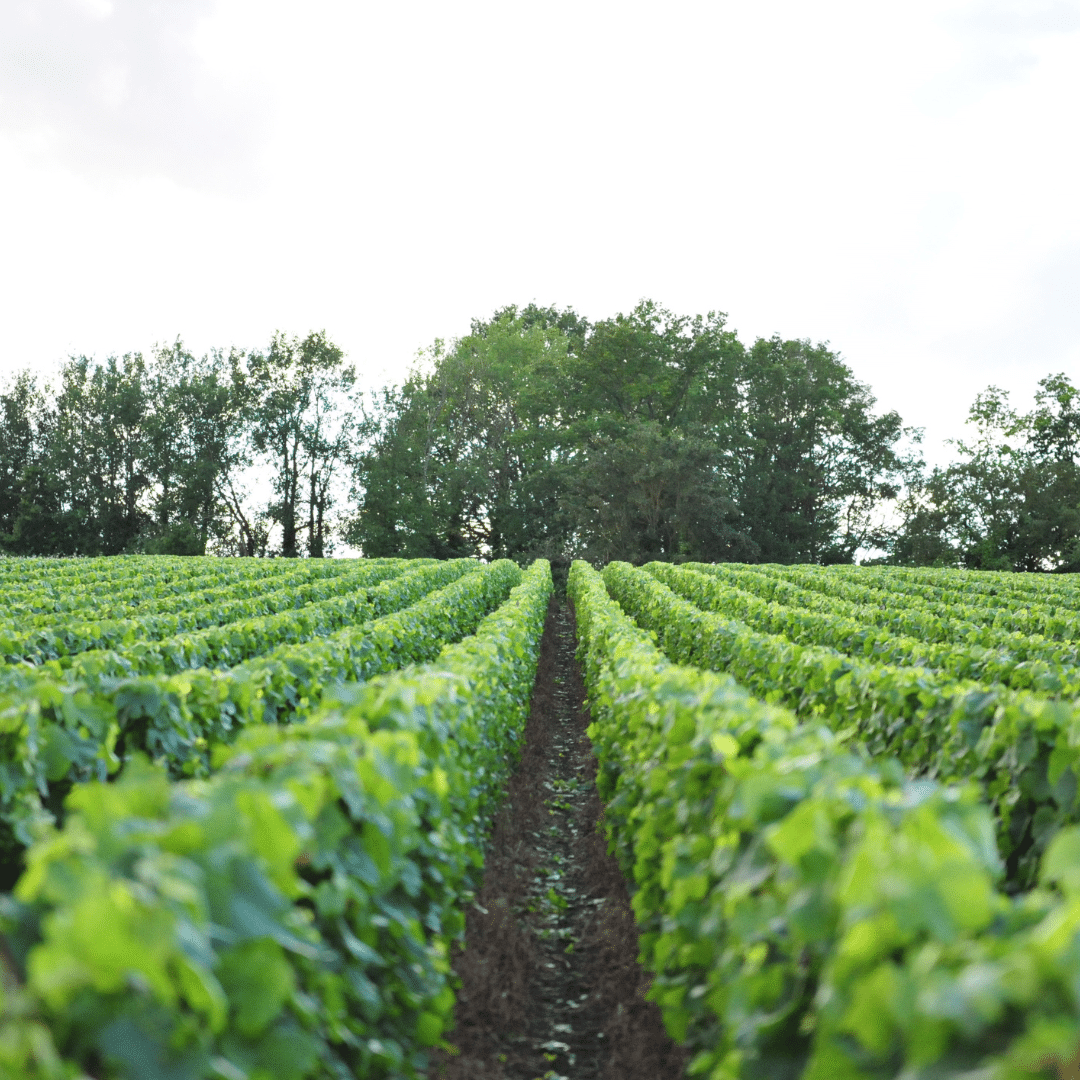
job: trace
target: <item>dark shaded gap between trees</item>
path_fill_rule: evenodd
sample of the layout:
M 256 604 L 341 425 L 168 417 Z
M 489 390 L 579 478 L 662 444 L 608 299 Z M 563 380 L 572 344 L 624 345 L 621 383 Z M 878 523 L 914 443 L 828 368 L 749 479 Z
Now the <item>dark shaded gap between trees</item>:
M 459 1052 L 440 1052 L 429 1073 L 431 1080 L 523 1080 L 572 1076 L 576 1080 L 675 1080 L 683 1075 L 688 1056 L 667 1037 L 657 1005 L 644 999 L 650 980 L 637 962 L 638 938 L 625 881 L 614 857 L 607 854 L 602 828 L 602 809 L 595 787 L 596 762 L 585 730 L 589 722 L 580 670 L 574 655 L 576 637 L 573 612 L 565 598 L 551 599 L 522 757 L 496 820 L 486 856 L 483 886 L 467 912 L 465 946 L 452 959 L 460 981 L 455 1029 L 446 1036 Z

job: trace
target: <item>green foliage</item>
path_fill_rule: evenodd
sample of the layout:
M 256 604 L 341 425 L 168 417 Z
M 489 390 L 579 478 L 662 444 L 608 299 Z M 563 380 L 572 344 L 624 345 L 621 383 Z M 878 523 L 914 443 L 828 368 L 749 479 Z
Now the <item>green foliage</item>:
M 912 775 L 982 781 L 995 812 L 1000 849 L 1007 861 L 1011 888 L 1032 884 L 1046 844 L 1059 825 L 1080 820 L 1077 779 L 1080 774 L 1080 749 L 1075 744 L 1073 706 L 1029 693 L 963 680 L 925 668 L 876 663 L 817 645 L 801 645 L 779 635 L 761 632 L 685 601 L 649 573 L 616 562 L 605 569 L 604 578 L 616 599 L 639 623 L 655 632 L 664 650 L 674 660 L 732 674 L 742 686 L 765 700 L 783 703 L 806 718 L 819 718 L 836 731 L 858 739 L 872 754 L 895 756 Z M 649 569 L 691 594 L 713 598 L 710 579 L 691 571 L 657 564 Z
M 685 564 L 686 573 L 671 574 L 659 563 L 646 568 L 678 593 L 702 607 L 745 622 L 749 626 L 805 645 L 822 645 L 879 663 L 913 665 L 985 683 L 1066 693 L 1080 691 L 1080 646 L 1071 638 L 1078 626 L 1073 608 L 1060 609 L 1022 598 L 994 597 L 981 607 L 955 590 L 937 590 L 942 600 L 923 600 L 892 573 L 859 575 L 859 585 L 831 573 L 805 573 L 811 568 L 793 567 L 763 574 L 732 568 Z M 1037 626 L 1051 636 L 1015 629 L 1016 624 Z M 839 594 L 861 597 L 863 603 L 840 599 Z M 873 589 L 861 583 L 876 578 Z
M 750 696 L 729 676 L 671 664 L 610 597 L 600 576 L 584 563 L 574 563 L 570 576 L 590 704 L 609 839 L 633 882 L 643 961 L 656 973 L 652 992 L 670 1032 L 696 1052 L 688 1073 L 716 1080 L 798 1077 L 880 1080 L 900 1076 L 1046 1077 L 1054 1063 L 1071 1059 L 1080 1038 L 1080 992 L 1075 977 L 1080 915 L 1070 859 L 1080 844 L 1076 827 L 1060 831 L 1044 860 L 1044 888 L 1011 900 L 1003 891 L 992 816 L 975 787 L 906 780 L 896 761 L 868 757 L 847 731 L 838 734 Z M 634 572 L 617 566 L 611 582 Z
M 43 822 L 60 812 L 61 799 L 71 785 L 116 774 L 133 753 L 144 752 L 165 764 L 174 777 L 202 775 L 210 768 L 216 748 L 233 742 L 245 725 L 288 722 L 314 711 L 326 690 L 346 680 L 362 680 L 406 664 L 432 660 L 444 644 L 469 633 L 520 579 L 520 569 L 506 560 L 484 567 L 466 559 L 450 563 L 422 564 L 359 595 L 369 620 L 300 645 L 283 645 L 234 668 L 217 671 L 198 669 L 169 676 L 96 677 L 84 672 L 83 680 L 71 682 L 35 671 L 0 696 L 0 739 L 6 755 L 0 767 L 0 828 L 8 832 L 7 875 L 19 848 L 29 843 Z
M 21 583 L 4 583 L 3 625 L 9 632 L 53 625 L 61 613 L 84 615 L 92 607 L 97 621 L 181 613 L 195 626 L 207 625 L 204 607 L 216 611 L 221 602 L 271 597 L 285 590 L 294 590 L 303 598 L 305 585 L 350 572 L 358 566 L 356 560 L 330 560 L 300 565 L 269 560 L 238 560 L 225 562 L 220 559 L 141 557 L 130 559 L 131 570 L 123 573 L 114 562 L 111 573 L 103 575 L 90 569 L 90 560 L 78 563 L 81 573 L 64 572 L 64 563 L 56 560 L 47 579 L 35 578 L 29 564 Z
M 873 514 L 878 505 L 898 495 L 901 481 L 916 468 L 916 463 L 897 454 L 896 447 L 904 433 L 898 412 L 873 416 L 874 399 L 867 386 L 857 381 L 845 363 L 824 344 L 812 345 L 809 340 L 784 341 L 775 336 L 755 342 L 743 364 L 745 435 L 739 505 L 748 535 L 761 562 L 851 563 L 857 549 L 884 543 L 884 526 Z
M 453 1011 L 448 948 L 464 927 L 463 904 L 477 883 L 485 832 L 516 756 L 529 703 L 551 582 L 548 564 L 536 563 L 525 575 L 506 562 L 483 578 L 513 575 L 518 583 L 502 606 L 480 619 L 487 606 L 479 596 L 445 604 L 447 618 L 476 633 L 442 649 L 435 662 L 339 688 L 335 700 L 302 724 L 249 727 L 208 780 L 169 783 L 162 770 L 134 759 L 116 784 L 82 784 L 70 795 L 63 829 L 46 831 L 33 846 L 5 919 L 24 1015 L 43 1018 L 64 1060 L 107 1080 L 246 1075 L 253 1080 L 276 1078 L 418 1077 L 427 1066 L 426 1048 L 439 1043 Z
M 912 464 L 895 453 L 902 427 L 895 413 L 874 417 L 872 397 L 835 353 L 804 341 L 760 341 L 746 350 L 719 312 L 687 318 L 644 300 L 630 312 L 589 325 L 572 313 L 534 307 L 504 310 L 449 345 L 437 341 L 405 385 L 383 391 L 371 419 L 372 443 L 356 459 L 355 490 L 361 506 L 348 535 L 370 555 L 503 555 L 521 560 L 537 552 L 565 559 L 573 553 L 601 560 L 769 558 L 849 559 L 858 545 L 877 541 L 875 508 L 896 495 L 899 479 Z
M 9 958 L 5 956 L 0 963 L 0 1080 L 87 1080 L 87 1076 L 70 1062 L 63 1059 L 56 1048 L 53 1037 L 34 1000 L 19 984 Z
M 56 388 L 41 390 L 27 373 L 20 374 L 0 400 L 0 442 L 8 447 L 0 456 L 0 547 L 18 554 L 112 554 L 128 551 L 203 554 L 208 541 L 226 528 L 217 489 L 236 463 L 229 444 L 241 418 L 234 379 L 237 356 L 214 353 L 197 361 L 179 342 L 156 350 L 150 361 L 136 353 L 95 362 L 86 357 L 72 357 L 61 366 Z
M 112 662 L 117 673 L 172 671 L 201 666 L 228 666 L 262 652 L 284 640 L 303 640 L 305 619 L 324 634 L 354 619 L 358 610 L 365 611 L 365 588 L 402 572 L 408 564 L 398 561 L 365 561 L 355 564 L 351 572 L 304 576 L 303 580 L 272 591 L 264 587 L 258 593 L 217 604 L 189 604 L 175 612 L 108 620 L 97 617 L 93 621 L 61 620 L 50 612 L 37 628 L 29 629 L 25 618 L 18 619 L 18 628 L 0 629 L 0 654 L 7 663 L 27 661 L 35 665 L 57 659 L 78 678 L 80 667 Z M 98 656 L 93 654 L 120 649 L 124 655 Z M 78 613 L 85 618 L 86 603 Z
M 378 431 L 370 448 L 358 457 L 356 479 L 363 498 L 347 537 L 370 555 L 433 556 L 443 558 L 465 555 L 520 558 L 548 548 L 550 537 L 565 529 L 557 462 L 559 395 L 566 378 L 567 344 L 561 331 L 508 311 L 446 348 L 439 342 L 423 357 L 425 363 L 401 388 L 385 390 L 378 406 Z
M 301 339 L 276 332 L 266 352 L 252 352 L 240 377 L 241 397 L 249 413 L 251 443 L 255 450 L 267 455 L 273 466 L 273 486 L 276 497 L 269 509 L 270 517 L 281 526 L 281 556 L 294 557 L 300 554 L 299 532 L 307 530 L 307 555 L 320 558 L 326 554 L 332 478 L 350 447 L 354 417 L 346 407 L 347 396 L 355 381 L 355 370 L 344 362 L 344 353 L 322 332 L 314 332 Z
M 837 564 L 871 556 L 893 564 L 1066 572 L 1080 569 L 1080 392 L 1064 372 L 1040 380 L 1032 410 L 1022 413 L 997 386 L 979 393 L 969 411 L 970 436 L 954 441 L 955 459 L 927 472 L 917 450 L 923 434 L 884 410 L 828 343 L 774 337 L 743 345 L 720 311 L 687 317 L 644 299 L 631 310 L 592 323 L 566 308 L 509 305 L 449 343 L 437 339 L 402 385 L 384 387 L 366 404 L 355 396 L 355 372 L 324 331 L 291 338 L 277 332 L 265 349 L 192 355 L 180 340 L 144 355 L 67 359 L 52 387 L 23 370 L 0 387 L 0 550 L 27 555 L 127 553 L 323 556 L 340 535 L 370 556 L 529 558 L 647 561 L 728 560 Z M 255 468 L 271 481 L 273 497 L 260 504 L 249 491 Z M 350 506 L 339 506 L 351 478 Z
M 1033 410 L 1025 415 L 1011 406 L 1008 392 L 993 386 L 977 395 L 967 418 L 972 437 L 955 441 L 956 460 L 914 483 L 901 505 L 903 523 L 890 545 L 892 562 L 1020 571 L 1074 571 L 1080 568 L 1080 463 L 1077 453 L 1080 424 L 1080 393 L 1064 373 L 1040 379 Z
M 0 399 L 0 548 L 19 554 L 105 554 L 132 553 L 202 555 L 208 548 L 265 555 L 272 523 L 281 525 L 280 554 L 298 556 L 303 536 L 306 554 L 320 558 L 329 551 L 336 477 L 356 435 L 356 416 L 347 397 L 355 375 L 323 332 L 297 340 L 276 334 L 264 352 L 214 351 L 198 359 L 179 342 L 156 348 L 149 359 L 138 353 L 98 361 L 76 356 L 61 365 L 57 387 L 41 389 L 28 372 L 19 374 Z M 258 461 L 272 466 L 275 498 L 267 508 L 251 505 L 245 489 L 244 469 Z
M 569 360 L 562 416 L 566 431 L 567 497 L 571 505 L 577 550 L 601 561 L 611 558 L 724 558 L 754 554 L 740 519 L 737 457 L 744 434 L 741 380 L 745 351 L 720 311 L 693 317 L 679 316 L 650 301 L 642 301 L 632 311 L 595 323 L 581 349 Z

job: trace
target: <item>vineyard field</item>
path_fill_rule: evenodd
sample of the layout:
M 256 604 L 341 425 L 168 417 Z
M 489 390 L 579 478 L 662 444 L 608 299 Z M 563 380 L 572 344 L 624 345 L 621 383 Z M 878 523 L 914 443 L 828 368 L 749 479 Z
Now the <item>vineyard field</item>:
M 573 562 L 565 600 L 556 598 L 549 564 L 421 559 L 262 560 L 153 557 L 0 560 L 0 1080 L 416 1080 L 479 1075 L 526 1080 L 602 1077 L 615 1020 L 587 1029 L 589 925 L 602 941 L 610 894 L 587 894 L 581 830 L 601 828 L 634 932 L 629 965 L 641 971 L 666 1049 L 649 1080 L 1012 1080 L 1072 1077 L 1080 1055 L 1080 576 L 847 566 Z M 461 1000 L 488 1016 L 458 962 L 470 948 L 496 827 L 528 747 L 536 774 L 533 803 L 516 787 L 523 832 L 500 839 L 500 874 L 535 868 L 535 882 L 505 908 L 518 923 L 513 956 L 480 951 L 491 969 L 559 968 L 559 975 L 519 973 L 518 995 L 548 979 L 528 1036 L 498 1031 L 486 1064 L 465 1054 L 449 1074 Z M 537 695 L 547 694 L 560 732 L 537 750 Z M 591 797 L 596 816 L 574 817 Z
M 688 1073 L 723 1080 L 747 1077 L 862 1078 L 1073 1076 L 1080 1038 L 1080 716 L 1077 660 L 1080 583 L 1071 578 L 854 568 L 650 564 L 641 568 L 614 561 L 599 572 L 580 562 L 571 571 L 609 837 L 633 882 L 643 956 L 669 1029 L 695 1053 Z
M 519 748 L 552 581 L 545 561 L 523 571 L 510 562 L 372 560 L 278 561 L 149 558 L 38 563 L 0 565 L 0 747 L 0 832 L 4 878 L 0 1077 L 275 1077 L 418 1076 L 450 1020 L 454 1001 L 448 954 L 480 872 L 486 831 Z

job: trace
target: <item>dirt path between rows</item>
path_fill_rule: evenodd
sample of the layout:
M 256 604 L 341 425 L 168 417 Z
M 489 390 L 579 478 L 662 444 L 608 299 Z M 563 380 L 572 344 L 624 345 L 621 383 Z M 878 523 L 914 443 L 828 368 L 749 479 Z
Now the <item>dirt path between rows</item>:
M 687 1056 L 666 1035 L 656 1005 L 643 999 L 649 983 L 637 960 L 637 935 L 624 879 L 615 860 L 606 853 L 595 786 L 596 761 L 585 730 L 589 722 L 580 670 L 575 658 L 573 613 L 565 600 L 552 599 L 545 628 L 522 760 L 512 778 L 486 854 L 484 885 L 467 914 L 465 947 L 453 961 L 462 986 L 458 993 L 455 1030 L 447 1035 L 459 1053 L 440 1053 L 429 1075 L 434 1080 L 675 1080 L 683 1076 Z

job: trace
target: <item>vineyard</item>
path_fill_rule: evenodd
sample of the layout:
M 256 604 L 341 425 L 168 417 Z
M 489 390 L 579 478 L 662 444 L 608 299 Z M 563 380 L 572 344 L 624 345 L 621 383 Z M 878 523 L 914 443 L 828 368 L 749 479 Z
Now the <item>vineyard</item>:
M 613 1025 L 587 1014 L 590 918 L 613 904 L 573 868 L 582 807 L 592 791 L 637 924 L 634 945 L 673 1047 L 664 1073 L 722 1080 L 932 1080 L 1070 1076 L 1080 1039 L 1080 582 L 1072 576 L 837 566 L 573 563 L 566 610 L 553 601 L 549 564 L 418 559 L 299 560 L 147 557 L 0 560 L 0 964 L 0 1076 L 41 1080 L 283 1080 L 460 1075 L 557 1078 L 619 1075 Z M 498 902 L 543 943 L 512 946 L 550 974 L 527 1036 L 493 1032 L 493 1073 L 457 1051 L 464 1007 L 480 993 L 456 964 L 493 946 L 475 921 Z M 544 678 L 560 722 L 587 700 L 588 771 L 572 771 L 572 730 L 544 752 L 561 773 L 542 773 L 527 733 Z M 520 900 L 482 899 L 486 870 L 544 862 Z M 505 815 L 526 805 L 520 772 L 536 771 L 546 831 Z M 563 657 L 541 662 L 557 610 L 567 629 Z
M 1071 579 L 899 569 L 608 564 L 602 575 L 578 562 L 571 573 L 609 830 L 624 869 L 633 879 L 642 950 L 667 1027 L 695 1053 L 688 1073 L 719 1078 L 1029 1077 L 1069 1068 L 1080 1040 L 1080 841 L 1079 766 L 1077 593 Z
M 0 1068 L 5 1076 L 271 1077 L 416 1075 L 454 1008 L 447 954 L 461 924 L 464 899 L 476 887 L 486 826 L 512 763 L 529 700 L 552 578 L 545 562 L 523 572 L 510 562 L 372 560 L 315 562 L 136 559 L 4 564 L 0 732 L 4 751 L 0 789 L 6 884 L 4 1008 Z

